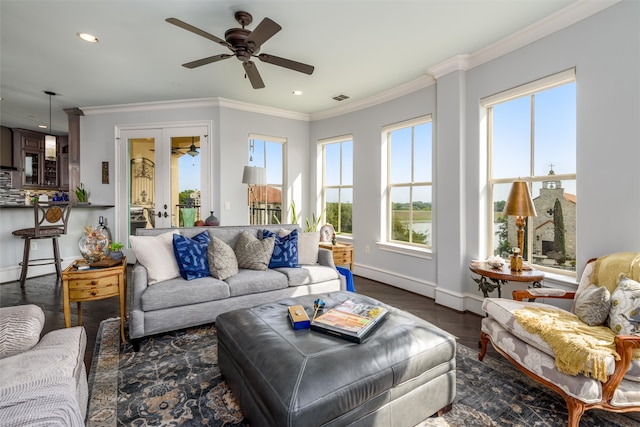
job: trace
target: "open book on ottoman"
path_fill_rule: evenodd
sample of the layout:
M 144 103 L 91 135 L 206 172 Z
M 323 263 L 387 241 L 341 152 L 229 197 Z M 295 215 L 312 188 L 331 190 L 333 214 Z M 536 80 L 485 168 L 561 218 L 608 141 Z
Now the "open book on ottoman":
M 310 327 L 313 330 L 345 339 L 354 342 L 359 343 L 369 334 L 374 330 L 376 326 L 382 322 L 388 313 L 386 308 L 363 303 L 356 302 L 352 300 L 347 300 L 337 306 L 327 310 L 323 314 L 316 317 L 312 320 Z

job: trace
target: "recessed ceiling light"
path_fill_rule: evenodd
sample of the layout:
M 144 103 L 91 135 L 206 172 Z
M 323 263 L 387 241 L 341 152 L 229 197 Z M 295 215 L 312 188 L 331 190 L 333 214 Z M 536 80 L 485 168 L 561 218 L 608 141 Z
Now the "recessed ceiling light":
M 300 90 L 294 90 L 292 93 L 297 96 L 298 96 L 302 95 L 302 91 Z
M 38 124 L 38 128 L 45 129 L 47 129 L 47 125 L 40 124 L 39 126 Z
M 99 41 L 97 37 L 93 35 L 86 33 L 82 33 L 78 32 L 80 33 L 76 33 L 78 37 L 85 41 L 92 43 L 96 43 Z

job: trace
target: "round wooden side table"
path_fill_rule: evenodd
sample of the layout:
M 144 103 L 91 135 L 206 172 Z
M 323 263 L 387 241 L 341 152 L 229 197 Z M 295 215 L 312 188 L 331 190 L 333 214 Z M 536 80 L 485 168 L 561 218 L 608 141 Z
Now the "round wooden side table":
M 500 268 L 491 267 L 487 262 L 471 262 L 469 267 L 472 272 L 480 275 L 480 279 L 472 278 L 477 283 L 485 298 L 489 296 L 489 292 L 492 292 L 497 289 L 498 291 L 498 297 L 501 297 L 501 286 L 511 281 L 518 282 L 530 283 L 533 288 L 541 288 L 541 282 L 544 278 L 544 272 L 534 269 L 524 269 L 518 272 L 511 270 L 508 262 Z

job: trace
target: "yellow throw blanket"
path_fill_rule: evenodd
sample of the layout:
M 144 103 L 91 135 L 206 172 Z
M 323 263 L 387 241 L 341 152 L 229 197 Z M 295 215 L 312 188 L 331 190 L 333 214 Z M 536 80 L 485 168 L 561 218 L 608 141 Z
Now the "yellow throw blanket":
M 593 272 L 590 279 L 590 284 L 595 284 L 598 286 L 606 286 L 610 293 L 613 293 L 617 286 L 621 275 L 623 275 L 635 281 L 640 281 L 640 252 L 620 252 L 598 258 L 595 262 Z
M 538 335 L 549 344 L 555 355 L 555 366 L 559 371 L 569 375 L 583 374 L 603 382 L 607 380 L 606 365 L 605 360 L 608 355 L 612 355 L 616 360 L 620 360 L 620 355 L 615 351 L 614 332 L 606 326 L 589 326 L 584 323 L 574 314 L 561 310 L 557 310 L 538 307 L 527 307 L 514 311 L 515 318 L 524 328 L 527 332 Z M 640 360 L 640 352 L 634 349 L 633 360 Z

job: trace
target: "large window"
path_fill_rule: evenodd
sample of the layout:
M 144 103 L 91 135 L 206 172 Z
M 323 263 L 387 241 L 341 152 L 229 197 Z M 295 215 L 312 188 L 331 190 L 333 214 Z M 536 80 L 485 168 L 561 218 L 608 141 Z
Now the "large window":
M 543 269 L 575 275 L 576 255 L 576 96 L 575 70 L 568 71 L 492 96 L 482 101 L 487 110 L 489 161 L 488 169 L 490 224 L 489 253 L 508 258 L 517 243 L 515 217 L 505 217 L 502 213 L 512 182 L 520 178 L 528 183 L 537 215 L 526 219 L 523 259 Z
M 280 223 L 282 219 L 283 205 L 284 159 L 284 152 L 286 139 L 277 137 L 251 134 L 249 138 L 249 166 L 266 167 L 266 184 L 256 186 L 250 189 L 249 197 L 250 213 L 250 224 L 269 224 Z
M 351 136 L 346 136 L 321 141 L 322 147 L 322 200 L 326 222 L 332 224 L 337 234 L 352 234 L 353 179 L 353 141 Z
M 386 141 L 387 153 L 387 210 L 388 214 L 387 235 L 387 242 L 415 245 L 424 248 L 431 248 L 432 239 L 432 124 L 431 115 L 385 127 L 383 131 L 383 137 Z

